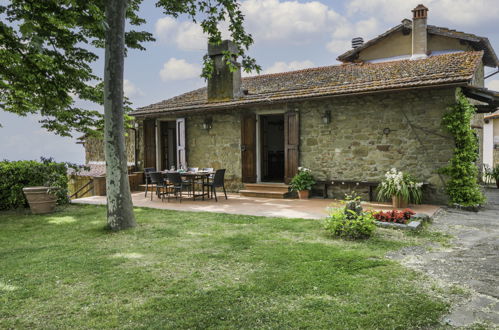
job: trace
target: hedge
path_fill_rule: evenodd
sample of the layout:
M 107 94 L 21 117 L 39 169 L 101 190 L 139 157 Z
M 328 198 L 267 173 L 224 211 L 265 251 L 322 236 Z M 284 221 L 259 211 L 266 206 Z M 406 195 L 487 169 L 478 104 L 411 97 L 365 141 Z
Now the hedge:
M 68 194 L 68 178 L 67 173 L 68 167 L 68 163 L 58 163 L 50 159 L 46 159 L 42 158 L 41 161 L 9 161 L 5 160 L 0 162 L 0 210 L 5 210 L 23 207 L 27 207 L 28 205 L 22 189 L 29 186 L 47 186 L 59 188 L 54 191 L 58 199 L 58 204 L 64 204 L 69 202 Z

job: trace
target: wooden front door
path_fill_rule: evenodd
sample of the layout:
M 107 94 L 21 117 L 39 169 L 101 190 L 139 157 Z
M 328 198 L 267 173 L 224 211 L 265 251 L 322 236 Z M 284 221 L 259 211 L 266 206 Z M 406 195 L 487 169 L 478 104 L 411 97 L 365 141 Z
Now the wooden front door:
M 156 125 L 155 120 L 144 120 L 143 124 L 144 132 L 144 168 L 156 168 Z
M 242 116 L 241 137 L 241 145 L 242 167 L 242 181 L 245 183 L 255 183 L 257 178 L 256 163 L 256 114 L 245 114 Z
M 289 184 L 291 180 L 296 174 L 298 169 L 299 159 L 299 113 L 294 111 L 290 111 L 284 114 L 284 132 L 285 162 L 285 173 L 284 178 L 286 184 Z

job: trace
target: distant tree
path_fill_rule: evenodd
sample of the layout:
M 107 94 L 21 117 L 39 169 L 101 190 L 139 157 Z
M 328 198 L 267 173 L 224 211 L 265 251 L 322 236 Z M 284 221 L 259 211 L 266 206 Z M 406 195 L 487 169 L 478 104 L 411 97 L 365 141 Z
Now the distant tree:
M 143 31 L 125 30 L 125 22 L 137 27 L 145 22 L 137 13 L 142 0 L 12 0 L 8 5 L 0 5 L 0 109 L 20 115 L 40 114 L 43 128 L 68 137 L 73 130 L 87 133 L 102 123 L 102 115 L 97 111 L 76 107 L 74 97 L 104 105 L 104 132 L 106 163 L 108 225 L 111 230 L 119 230 L 135 226 L 135 222 L 129 188 L 124 140 L 124 112 L 123 75 L 126 47 L 144 50 L 142 43 L 154 40 L 151 34 Z M 243 28 L 243 16 L 236 0 L 160 0 L 155 4 L 166 14 L 176 18 L 184 14 L 194 21 L 199 21 L 210 42 L 216 44 L 223 40 L 218 24 L 227 19 L 231 36 L 238 49 L 238 54 L 225 53 L 227 63 L 235 70 L 234 64 L 230 60 L 232 56 L 241 56 L 244 71 L 260 70 L 254 59 L 244 54 L 254 40 Z M 105 48 L 104 85 L 97 83 L 102 79 L 94 74 L 90 65 L 99 58 L 91 47 Z M 202 75 L 209 78 L 214 65 L 205 55 Z

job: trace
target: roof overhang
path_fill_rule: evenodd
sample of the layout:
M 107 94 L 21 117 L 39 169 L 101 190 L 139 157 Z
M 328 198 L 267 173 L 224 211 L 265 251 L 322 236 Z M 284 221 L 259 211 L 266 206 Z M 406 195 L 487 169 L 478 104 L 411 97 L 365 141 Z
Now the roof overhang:
M 471 99 L 479 101 L 485 103 L 481 105 L 475 105 L 478 113 L 490 113 L 495 111 L 499 106 L 499 92 L 480 87 L 472 86 L 467 86 L 462 89 L 465 96 Z

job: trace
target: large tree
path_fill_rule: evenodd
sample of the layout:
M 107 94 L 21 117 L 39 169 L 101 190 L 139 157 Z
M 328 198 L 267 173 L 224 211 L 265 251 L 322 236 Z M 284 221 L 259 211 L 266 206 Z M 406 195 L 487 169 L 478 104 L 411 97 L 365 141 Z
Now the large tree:
M 69 136 L 72 131 L 89 132 L 102 124 L 102 116 L 98 111 L 75 106 L 74 97 L 104 105 L 104 133 L 107 171 L 108 226 L 115 231 L 135 226 L 128 181 L 124 141 L 124 118 L 123 73 L 126 48 L 144 49 L 141 43 L 153 40 L 151 33 L 125 29 L 125 22 L 137 26 L 146 22 L 137 15 L 142 0 L 14 0 L 0 6 L 0 109 L 24 116 L 39 113 L 43 127 L 58 134 Z M 237 54 L 225 54 L 228 65 L 233 65 L 230 60 L 234 55 L 242 57 L 242 64 L 245 71 L 260 70 L 254 60 L 244 53 L 254 41 L 243 29 L 243 16 L 236 0 L 160 0 L 155 4 L 167 15 L 175 17 L 185 15 L 195 22 L 199 21 L 210 42 L 217 44 L 223 40 L 218 23 L 227 20 L 231 37 L 238 49 Z M 104 85 L 98 82 L 102 79 L 92 72 L 91 64 L 98 59 L 95 49 L 105 47 Z M 207 77 L 211 74 L 213 63 L 205 56 L 202 76 Z

